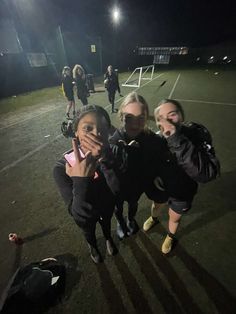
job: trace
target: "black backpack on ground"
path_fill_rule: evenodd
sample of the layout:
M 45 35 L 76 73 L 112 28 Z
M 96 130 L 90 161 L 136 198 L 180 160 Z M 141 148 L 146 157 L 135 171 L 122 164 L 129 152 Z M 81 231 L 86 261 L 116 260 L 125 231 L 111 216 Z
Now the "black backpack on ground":
M 18 268 L 14 275 L 12 277 L 0 300 L 0 314 L 36 314 L 43 313 L 50 307 L 57 304 L 61 299 L 64 294 L 65 288 L 66 269 L 64 265 L 60 263 L 54 258 L 48 258 L 39 262 L 32 263 L 23 267 Z

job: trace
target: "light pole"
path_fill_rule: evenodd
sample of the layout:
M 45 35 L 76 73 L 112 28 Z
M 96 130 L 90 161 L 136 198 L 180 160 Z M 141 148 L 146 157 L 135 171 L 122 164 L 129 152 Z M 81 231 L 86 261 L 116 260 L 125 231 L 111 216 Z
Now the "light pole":
M 102 75 L 103 73 L 103 65 L 102 52 L 103 54 L 102 49 L 103 49 L 102 46 L 102 41 L 101 36 L 98 37 L 99 45 L 99 53 L 100 67 L 100 71 Z
M 61 60 L 60 60 L 62 64 L 61 63 L 61 67 L 65 65 L 67 65 L 68 61 L 67 63 L 67 58 L 65 48 L 63 35 L 61 30 L 61 26 L 59 25 L 58 24 L 57 30 L 59 46 L 60 52 Z

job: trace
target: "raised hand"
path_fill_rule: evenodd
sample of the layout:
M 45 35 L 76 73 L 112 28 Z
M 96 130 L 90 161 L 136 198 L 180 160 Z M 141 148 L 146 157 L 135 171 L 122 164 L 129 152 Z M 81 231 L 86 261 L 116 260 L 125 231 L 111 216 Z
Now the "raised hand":
M 170 120 L 166 119 L 163 119 L 157 123 L 158 126 L 163 136 L 167 138 L 172 135 L 176 133 L 178 125 L 174 123 Z
M 91 151 L 87 151 L 83 159 L 80 155 L 78 147 L 77 139 L 73 139 L 72 141 L 72 145 L 75 156 L 75 164 L 71 167 L 67 162 L 66 165 L 66 172 L 68 176 L 73 177 L 94 177 L 97 162 L 95 158 L 93 156 Z
M 83 136 L 80 140 L 81 147 L 83 151 L 90 151 L 92 156 L 96 159 L 100 158 L 102 155 L 104 151 L 105 147 L 104 143 L 101 138 L 102 137 L 97 136 L 92 133 L 87 133 L 83 135 Z

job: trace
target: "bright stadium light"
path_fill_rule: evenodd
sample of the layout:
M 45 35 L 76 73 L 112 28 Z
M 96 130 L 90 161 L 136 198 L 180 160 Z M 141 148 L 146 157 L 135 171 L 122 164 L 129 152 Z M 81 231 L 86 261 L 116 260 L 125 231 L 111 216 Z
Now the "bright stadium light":
M 120 20 L 121 16 L 121 14 L 119 8 L 115 7 L 114 9 L 113 7 L 112 14 L 112 19 L 114 24 L 118 24 Z

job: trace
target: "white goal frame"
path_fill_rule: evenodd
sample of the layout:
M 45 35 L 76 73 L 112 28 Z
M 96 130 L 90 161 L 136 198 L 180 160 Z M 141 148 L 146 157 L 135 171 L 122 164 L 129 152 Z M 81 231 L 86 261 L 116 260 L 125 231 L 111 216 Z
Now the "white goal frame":
M 143 80 L 150 80 L 150 82 L 153 78 L 154 70 L 155 66 L 153 65 L 149 65 L 147 66 L 139 67 L 135 68 L 135 69 L 125 82 L 125 83 L 122 84 L 122 86 L 129 87 L 140 87 L 142 79 Z M 130 81 L 132 82 L 131 78 L 135 76 L 134 75 L 138 73 L 139 71 L 138 81 L 139 82 L 135 84 L 131 84 Z M 146 74 L 150 74 L 150 76 L 145 76 Z M 151 69 L 151 70 L 149 73 L 148 71 Z

